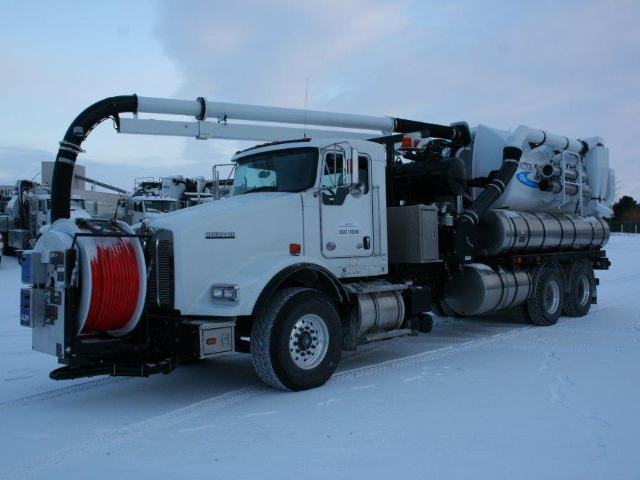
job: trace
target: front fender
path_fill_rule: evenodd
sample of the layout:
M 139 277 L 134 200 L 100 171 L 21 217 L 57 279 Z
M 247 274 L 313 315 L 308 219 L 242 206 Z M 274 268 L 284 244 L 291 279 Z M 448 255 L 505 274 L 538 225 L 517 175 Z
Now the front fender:
M 306 256 L 294 256 L 286 254 L 267 254 L 253 257 L 234 272 L 224 276 L 212 274 L 211 279 L 192 305 L 185 311 L 180 312 L 184 315 L 227 317 L 253 315 L 260 296 L 267 286 L 282 272 L 301 264 L 311 265 L 330 273 L 325 266 L 316 259 Z M 214 284 L 229 284 L 238 286 L 238 301 L 234 302 L 212 299 L 211 289 Z

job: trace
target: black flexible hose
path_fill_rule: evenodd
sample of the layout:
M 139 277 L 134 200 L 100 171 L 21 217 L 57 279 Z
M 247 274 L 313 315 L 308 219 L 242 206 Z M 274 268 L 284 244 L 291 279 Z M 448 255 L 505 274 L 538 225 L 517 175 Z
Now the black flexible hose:
M 99 124 L 106 119 L 112 117 L 116 120 L 116 124 L 119 129 L 119 114 L 127 112 L 137 113 L 138 104 L 137 95 L 133 95 L 112 97 L 104 99 L 90 106 L 77 116 L 67 130 L 58 152 L 53 172 L 51 198 L 51 222 L 55 222 L 58 218 L 70 218 L 70 210 L 71 188 L 75 163 L 78 155 L 81 151 L 81 145 L 91 131 Z
M 476 239 L 477 235 L 476 228 L 482 216 L 504 192 L 512 179 L 517 170 L 522 153 L 521 149 L 516 147 L 506 146 L 503 151 L 503 162 L 495 177 L 488 183 L 486 187 L 476 199 L 461 215 L 458 219 L 456 227 L 456 251 L 459 256 L 468 256 L 476 253 Z

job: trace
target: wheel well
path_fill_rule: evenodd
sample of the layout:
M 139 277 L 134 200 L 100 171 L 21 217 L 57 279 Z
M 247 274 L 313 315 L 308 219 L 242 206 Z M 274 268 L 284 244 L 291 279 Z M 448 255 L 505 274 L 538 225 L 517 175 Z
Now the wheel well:
M 272 296 L 278 291 L 284 288 L 297 287 L 304 287 L 316 289 L 326 294 L 334 303 L 338 309 L 342 319 L 348 308 L 348 295 L 340 281 L 328 270 L 317 265 L 309 264 L 297 264 L 289 267 L 283 270 L 273 277 L 270 281 L 264 288 L 257 300 L 252 313 L 253 317 L 260 314 L 261 310 L 265 307 Z
M 261 313 L 275 293 L 285 288 L 298 287 L 304 287 L 316 289 L 326 294 L 332 300 L 338 311 L 342 324 L 349 320 L 349 297 L 341 282 L 328 270 L 317 265 L 309 264 L 297 264 L 284 269 L 272 278 L 264 288 L 255 304 L 251 315 L 238 317 L 236 323 L 236 346 L 238 351 L 248 351 L 249 347 L 248 343 L 240 338 L 250 336 L 251 329 L 255 318 Z

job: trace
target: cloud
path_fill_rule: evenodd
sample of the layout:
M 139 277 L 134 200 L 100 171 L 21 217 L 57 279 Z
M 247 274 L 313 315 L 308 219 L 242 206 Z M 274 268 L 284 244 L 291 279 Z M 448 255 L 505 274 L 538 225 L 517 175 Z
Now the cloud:
M 169 1 L 163 3 L 156 32 L 165 52 L 183 72 L 184 84 L 179 91 L 190 99 L 196 92 L 225 100 L 258 103 L 266 102 L 299 107 L 303 105 L 306 78 L 321 89 L 311 91 L 313 96 L 331 95 L 330 89 L 335 93 L 336 85 L 344 85 L 343 79 L 351 77 L 350 62 L 356 55 L 374 50 L 401 29 L 406 20 L 401 3 L 355 0 L 347 2 L 334 0 L 322 2 L 279 1 L 273 2 L 218 2 L 196 1 L 187 4 Z
M 155 33 L 166 53 L 182 72 L 183 83 L 177 92 L 186 99 L 201 96 L 224 101 L 303 107 L 305 82 L 309 77 L 309 108 L 373 114 L 387 114 L 444 123 L 461 120 L 508 129 L 524 123 L 574 137 L 600 135 L 606 140 L 623 189 L 629 191 L 640 185 L 635 160 L 639 155 L 640 62 L 636 61 L 640 45 L 640 5 L 631 1 L 510 2 L 477 1 L 449 2 L 388 2 L 363 0 L 346 2 L 307 1 L 303 2 L 162 2 Z
M 6 7 L 15 24 L 0 32 L 0 59 L 5 67 L 0 84 L 0 183 L 36 174 L 41 159 L 53 159 L 58 142 L 71 119 L 88 104 L 109 95 L 127 93 L 185 98 L 204 96 L 213 100 L 303 108 L 306 82 L 309 78 L 308 108 L 377 115 L 388 115 L 440 123 L 464 120 L 509 129 L 524 123 L 568 136 L 602 136 L 611 150 L 611 159 L 623 192 L 640 192 L 640 176 L 636 165 L 640 152 L 640 63 L 637 59 L 640 48 L 640 3 L 633 1 L 596 0 L 586 1 L 499 2 L 488 0 L 443 1 L 321 0 L 294 1 L 290 0 L 215 2 L 162 0 L 132 4 L 133 12 L 106 3 L 79 11 L 66 5 L 33 9 L 18 3 Z M 87 164 L 87 174 L 128 189 L 136 176 L 177 174 L 209 176 L 213 163 L 224 163 L 237 148 L 246 146 L 237 142 L 115 135 L 107 121 L 88 138 L 79 162 Z M 51 27 L 51 18 L 66 18 L 71 14 L 79 15 L 64 32 Z M 139 18 L 134 29 L 130 18 Z M 91 36 L 91 43 L 77 41 Z

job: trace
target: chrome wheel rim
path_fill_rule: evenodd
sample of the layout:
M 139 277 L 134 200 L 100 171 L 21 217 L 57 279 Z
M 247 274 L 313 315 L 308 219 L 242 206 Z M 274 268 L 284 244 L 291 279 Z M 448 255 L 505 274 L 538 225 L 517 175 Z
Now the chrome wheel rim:
M 543 295 L 543 300 L 545 308 L 548 314 L 554 314 L 557 310 L 559 306 L 560 302 L 560 289 L 558 283 L 555 281 L 550 281 L 545 287 Z
M 294 325 L 290 335 L 289 348 L 291 357 L 296 366 L 306 370 L 314 368 L 322 362 L 328 352 L 329 336 L 328 327 L 323 319 L 317 315 L 313 314 L 307 314 L 298 319 Z
M 588 278 L 584 275 L 579 278 L 577 285 L 577 291 L 579 303 L 580 306 L 584 306 L 588 303 L 590 296 L 590 283 Z

